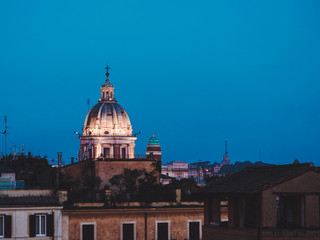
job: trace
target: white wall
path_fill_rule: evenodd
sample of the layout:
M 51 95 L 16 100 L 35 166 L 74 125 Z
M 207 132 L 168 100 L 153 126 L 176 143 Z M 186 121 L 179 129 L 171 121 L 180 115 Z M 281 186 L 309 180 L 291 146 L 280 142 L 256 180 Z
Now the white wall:
M 12 238 L 9 239 L 32 239 L 29 236 L 29 215 L 36 214 L 50 214 L 54 213 L 54 230 L 55 240 L 62 240 L 62 215 L 61 211 L 62 207 L 20 207 L 22 208 L 16 207 L 18 208 L 0 208 L 0 215 L 12 215 Z M 52 239 L 52 237 L 41 237 L 41 239 Z M 33 238 L 38 239 L 40 238 Z

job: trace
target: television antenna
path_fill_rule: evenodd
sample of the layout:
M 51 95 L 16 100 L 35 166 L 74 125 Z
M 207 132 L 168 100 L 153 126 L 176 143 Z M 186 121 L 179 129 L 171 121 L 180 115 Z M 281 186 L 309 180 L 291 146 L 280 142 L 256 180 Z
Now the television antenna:
M 1 133 L 5 135 L 5 164 L 7 164 L 7 127 L 8 129 L 7 124 L 7 116 L 5 115 L 4 117 L 5 129 L 3 133 Z

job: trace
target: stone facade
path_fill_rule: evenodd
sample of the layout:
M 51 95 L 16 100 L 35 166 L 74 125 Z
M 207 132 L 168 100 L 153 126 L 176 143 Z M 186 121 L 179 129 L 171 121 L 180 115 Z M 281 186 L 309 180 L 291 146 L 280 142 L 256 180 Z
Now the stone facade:
M 170 239 L 182 240 L 189 239 L 188 232 L 189 222 L 199 222 L 200 230 L 199 229 L 201 235 L 201 226 L 203 222 L 203 207 L 177 207 L 173 208 L 156 208 L 114 209 L 103 209 L 81 210 L 63 210 L 63 239 L 76 240 L 81 239 L 81 226 L 86 223 L 92 223 L 95 227 L 95 240 L 101 240 L 105 239 L 112 240 L 122 240 L 122 223 L 134 223 L 135 229 L 135 234 L 134 239 L 139 240 L 147 239 L 148 240 L 152 240 L 157 238 L 156 230 L 156 224 L 159 222 L 168 222 Z

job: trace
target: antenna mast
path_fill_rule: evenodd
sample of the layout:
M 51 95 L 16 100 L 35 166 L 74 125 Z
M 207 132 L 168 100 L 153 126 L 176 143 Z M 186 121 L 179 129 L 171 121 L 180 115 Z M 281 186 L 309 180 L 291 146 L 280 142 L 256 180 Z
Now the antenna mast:
M 225 138 L 225 156 L 229 155 L 228 154 L 227 149 L 227 138 Z
M 3 133 L 5 136 L 5 164 L 7 164 L 7 117 L 5 114 L 4 118 L 5 126 L 5 131 Z
M 90 110 L 90 99 L 88 97 L 87 101 L 88 109 L 88 113 Z

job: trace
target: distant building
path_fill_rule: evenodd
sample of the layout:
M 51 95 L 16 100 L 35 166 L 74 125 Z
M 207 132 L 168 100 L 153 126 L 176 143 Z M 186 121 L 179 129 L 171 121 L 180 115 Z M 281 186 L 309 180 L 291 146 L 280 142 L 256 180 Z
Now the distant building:
M 17 181 L 15 171 L 3 165 L 0 165 L 0 190 L 9 190 L 20 189 L 24 188 L 24 182 L 23 180 Z
M 210 176 L 212 175 L 211 170 L 212 172 L 212 165 L 208 165 L 211 163 L 208 161 L 203 161 L 205 162 L 201 162 L 191 163 L 189 167 L 189 177 L 193 177 L 196 181 L 197 183 L 201 183 L 202 184 L 204 179 L 206 176 Z
M 225 139 L 225 153 L 223 157 L 222 164 L 221 162 L 221 167 L 225 165 L 230 165 L 230 160 L 228 156 L 227 145 L 227 139 Z
M 298 239 L 302 240 L 313 239 L 320 239 L 320 207 L 319 203 L 320 191 L 320 171 L 311 164 L 295 164 L 288 165 L 257 167 L 249 167 L 222 180 L 206 186 L 203 192 L 205 200 L 204 215 L 203 240 L 209 239 L 222 240 L 271 240 Z
M 176 178 L 176 179 L 187 178 L 189 177 L 189 170 L 188 163 L 186 162 L 180 161 L 179 160 L 175 161 L 169 162 L 161 167 L 162 171 L 162 174 L 168 176 Z
M 219 173 L 221 168 L 221 165 L 216 165 L 214 168 L 214 173 Z
M 168 176 L 163 174 L 161 174 L 160 178 L 160 182 L 162 185 L 166 185 L 172 183 L 172 181 L 176 178 Z
M 202 179 L 204 174 L 203 175 L 203 171 L 201 167 L 197 166 L 191 164 L 189 167 L 189 177 L 193 177 L 195 179 Z

